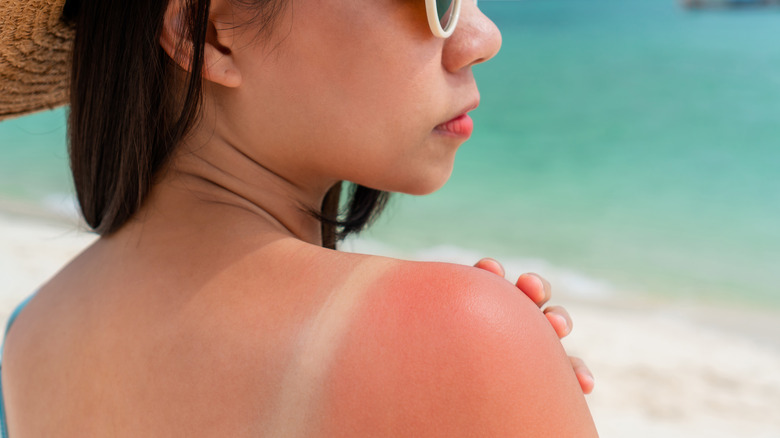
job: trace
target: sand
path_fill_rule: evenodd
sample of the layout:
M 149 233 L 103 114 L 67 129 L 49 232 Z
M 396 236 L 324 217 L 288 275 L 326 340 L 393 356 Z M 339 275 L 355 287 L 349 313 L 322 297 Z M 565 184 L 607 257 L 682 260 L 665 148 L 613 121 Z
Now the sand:
M 596 389 L 587 399 L 601 437 L 640 437 L 780 438 L 780 315 L 767 311 L 706 307 L 694 303 L 682 304 L 607 298 L 587 300 L 563 293 L 553 296 L 557 304 L 565 305 L 574 318 L 575 331 L 563 342 L 568 351 L 584 358 L 596 376 Z M 65 263 L 95 239 L 93 235 L 82 232 L 75 222 L 48 220 L 0 213 L 0 278 L 4 279 L 0 299 L 0 319 L 5 320 L 15 305 L 56 272 Z
M 661 306 L 634 308 L 566 304 L 575 321 L 575 331 L 564 343 L 570 353 L 584 357 L 596 377 L 596 390 L 587 399 L 602 437 L 780 437 L 780 349 L 774 344 L 745 332 L 732 330 L 715 322 L 718 318 L 704 320 L 696 310 Z M 779 319 L 761 315 L 766 324 L 780 325 Z M 716 314 L 719 309 L 709 309 Z

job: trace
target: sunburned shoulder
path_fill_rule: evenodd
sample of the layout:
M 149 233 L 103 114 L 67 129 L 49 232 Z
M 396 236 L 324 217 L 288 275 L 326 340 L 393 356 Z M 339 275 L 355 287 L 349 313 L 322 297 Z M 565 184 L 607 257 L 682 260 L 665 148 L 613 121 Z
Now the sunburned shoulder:
M 323 435 L 356 436 L 424 436 L 428 437 L 497 436 L 596 436 L 591 418 L 568 359 L 552 329 L 537 307 L 508 281 L 480 269 L 451 264 L 401 262 L 379 275 L 366 293 L 334 355 L 323 400 Z

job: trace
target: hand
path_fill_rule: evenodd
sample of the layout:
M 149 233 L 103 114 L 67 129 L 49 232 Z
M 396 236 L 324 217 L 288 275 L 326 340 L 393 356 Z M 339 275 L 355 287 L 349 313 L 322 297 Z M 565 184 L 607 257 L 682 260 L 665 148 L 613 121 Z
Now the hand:
M 536 274 L 527 273 L 520 276 L 516 283 L 517 288 L 527 295 L 540 309 L 551 298 L 551 287 L 548 281 Z M 568 313 L 562 306 L 549 306 L 542 310 L 544 314 L 560 339 L 571 333 L 572 322 Z M 581 359 L 569 356 L 573 369 L 583 392 L 587 394 L 592 392 L 594 385 L 594 379 L 590 371 Z M 504 277 L 505 273 L 503 266 L 494 259 L 484 258 L 478 262 L 474 266 Z

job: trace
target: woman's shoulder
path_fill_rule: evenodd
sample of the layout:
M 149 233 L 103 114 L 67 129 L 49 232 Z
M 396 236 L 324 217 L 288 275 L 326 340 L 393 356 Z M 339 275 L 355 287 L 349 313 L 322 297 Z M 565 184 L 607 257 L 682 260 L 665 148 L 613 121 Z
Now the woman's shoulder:
M 327 397 L 326 431 L 350 430 L 361 436 L 595 436 L 595 430 L 569 361 L 552 329 L 537 307 L 521 292 L 503 278 L 476 268 L 451 264 L 384 260 L 385 268 L 379 271 L 366 291 L 332 357 Z
M 505 279 L 485 270 L 459 264 L 435 262 L 419 262 L 390 259 L 382 259 L 385 268 L 375 270 L 366 294 L 364 312 L 391 318 L 397 318 L 410 323 L 419 319 L 419 323 L 432 325 L 428 329 L 439 327 L 449 329 L 466 326 L 473 332 L 486 329 L 492 332 L 504 323 L 514 326 L 522 322 L 517 328 L 527 330 L 540 328 L 544 335 L 557 341 L 557 337 L 546 322 L 538 307 L 514 285 Z M 501 330 L 502 336 L 514 336 L 510 330 Z
M 490 272 L 470 266 L 436 262 L 414 262 L 389 259 L 384 261 L 388 267 L 378 270 L 352 323 L 361 330 L 355 332 L 380 337 L 391 346 L 393 340 L 404 341 L 397 346 L 407 348 L 418 342 L 420 347 L 430 347 L 445 352 L 449 347 L 486 349 L 501 346 L 532 347 L 536 350 L 546 346 L 556 348 L 560 345 L 558 338 L 538 307 L 509 281 Z

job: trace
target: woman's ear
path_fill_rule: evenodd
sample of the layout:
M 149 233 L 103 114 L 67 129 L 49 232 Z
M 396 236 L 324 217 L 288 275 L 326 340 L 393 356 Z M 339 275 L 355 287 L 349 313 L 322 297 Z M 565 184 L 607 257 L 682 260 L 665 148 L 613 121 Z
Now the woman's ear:
M 241 72 L 236 64 L 231 48 L 236 25 L 232 22 L 233 14 L 229 13 L 215 14 L 221 3 L 228 4 L 229 2 L 214 0 L 212 3 L 211 14 L 209 18 L 204 51 L 204 59 L 203 78 L 216 84 L 231 88 L 240 87 L 242 80 Z M 193 45 L 185 28 L 185 21 L 181 2 L 177 0 L 171 0 L 165 14 L 160 43 L 170 58 L 184 70 L 190 71 L 193 52 Z

